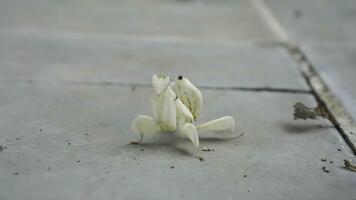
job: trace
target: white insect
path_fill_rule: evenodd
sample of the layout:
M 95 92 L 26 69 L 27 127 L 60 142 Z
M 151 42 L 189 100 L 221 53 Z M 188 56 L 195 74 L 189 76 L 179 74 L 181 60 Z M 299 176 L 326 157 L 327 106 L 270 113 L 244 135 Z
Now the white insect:
M 182 76 L 178 76 L 177 80 L 171 83 L 169 77 L 161 75 L 159 76 L 153 74 L 152 81 L 153 87 L 155 91 L 152 102 L 153 118 L 149 116 L 141 115 L 138 116 L 133 120 L 131 128 L 133 132 L 141 134 L 139 142 L 142 142 L 144 135 L 148 135 L 164 131 L 170 132 L 175 131 L 189 138 L 197 148 L 199 145 L 199 139 L 197 130 L 213 130 L 218 131 L 225 130 L 229 130 L 233 131 L 235 128 L 235 121 L 231 116 L 227 116 L 216 119 L 199 125 L 195 125 L 195 121 L 199 116 L 203 107 L 203 98 L 201 92 L 187 79 Z

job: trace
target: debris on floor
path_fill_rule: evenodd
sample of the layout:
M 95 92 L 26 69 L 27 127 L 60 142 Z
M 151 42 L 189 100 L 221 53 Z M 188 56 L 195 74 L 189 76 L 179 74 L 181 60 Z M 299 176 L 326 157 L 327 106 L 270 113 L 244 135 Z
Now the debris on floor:
M 238 139 L 244 135 L 244 133 L 241 133 L 241 134 L 233 138 L 234 139 Z
M 352 171 L 356 172 L 356 165 L 352 164 L 353 163 L 349 160 L 344 160 L 344 162 L 345 168 L 346 168 Z
M 201 160 L 199 161 L 204 161 L 204 158 L 200 156 L 197 156 L 197 159 Z
M 129 143 L 132 145 L 137 145 L 141 143 L 133 141 Z
M 206 147 L 204 147 L 200 150 L 207 152 L 215 151 L 215 149 L 213 149 Z
M 294 120 L 300 119 L 304 120 L 311 119 L 315 120 L 316 119 L 319 117 L 326 118 L 324 119 L 329 119 L 329 115 L 327 111 L 323 106 L 319 104 L 318 106 L 314 108 L 310 108 L 304 105 L 303 103 L 298 102 L 294 104 L 293 109 L 294 107 L 294 112 L 293 117 L 294 115 Z
M 322 163 L 323 162 L 326 162 L 328 160 L 324 158 L 321 158 Z
M 325 173 L 329 173 L 330 171 L 324 166 L 323 165 L 322 169 Z

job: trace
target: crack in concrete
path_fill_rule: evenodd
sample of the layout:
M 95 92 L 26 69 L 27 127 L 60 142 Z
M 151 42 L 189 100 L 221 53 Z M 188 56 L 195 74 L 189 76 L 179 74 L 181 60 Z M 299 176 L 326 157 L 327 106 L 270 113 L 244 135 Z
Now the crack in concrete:
M 308 90 L 300 89 L 287 88 L 267 87 L 268 86 L 262 87 L 249 87 L 227 86 L 211 86 L 197 85 L 198 88 L 204 90 L 214 90 L 231 91 L 235 91 L 258 92 L 265 92 L 278 93 L 301 94 L 308 94 L 312 95 L 312 91 Z M 127 82 L 103 81 L 91 81 L 93 80 L 85 81 L 62 80 L 56 80 L 54 81 L 64 84 L 74 85 L 93 86 L 107 86 L 130 87 L 134 87 L 149 88 L 153 86 L 149 83 Z M 47 80 L 29 79 L 23 79 L 19 78 L 11 79 L 0 79 L 1 81 L 8 80 L 21 81 L 29 84 L 36 83 L 42 83 Z

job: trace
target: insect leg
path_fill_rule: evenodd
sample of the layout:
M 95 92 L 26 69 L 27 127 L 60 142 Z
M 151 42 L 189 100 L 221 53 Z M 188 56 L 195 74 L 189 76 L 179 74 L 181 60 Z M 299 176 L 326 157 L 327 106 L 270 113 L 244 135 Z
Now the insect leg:
M 144 135 L 148 135 L 156 133 L 160 131 L 161 129 L 160 127 L 151 117 L 143 115 L 138 115 L 133 121 L 131 127 L 132 131 L 140 134 L 140 138 L 139 142 L 142 142 L 143 140 Z

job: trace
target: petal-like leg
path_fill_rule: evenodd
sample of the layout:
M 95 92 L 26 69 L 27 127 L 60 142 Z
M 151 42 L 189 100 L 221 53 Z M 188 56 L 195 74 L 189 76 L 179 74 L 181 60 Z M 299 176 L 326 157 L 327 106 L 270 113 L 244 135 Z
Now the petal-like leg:
M 196 128 L 195 127 L 192 123 L 186 123 L 180 130 L 180 132 L 189 138 L 196 147 L 199 147 L 199 140 Z
M 231 129 L 229 130 L 234 131 L 235 127 L 235 123 L 234 119 L 230 116 L 226 116 L 201 124 L 196 126 L 197 130 L 210 130 L 219 131 L 226 130 Z
M 143 115 L 138 115 L 133 121 L 131 127 L 132 131 L 140 134 L 140 138 L 139 142 L 142 142 L 143 140 L 144 135 L 147 135 L 156 133 L 160 131 L 161 129 L 160 127 L 151 117 Z
M 175 94 L 169 86 L 164 94 L 162 101 L 158 102 L 161 104 L 162 114 L 161 119 L 163 123 L 164 124 L 160 124 L 162 128 L 168 131 L 174 131 L 176 128 L 177 124 L 176 119 L 177 121 L 177 113 L 175 100 L 174 100 L 176 96 Z

